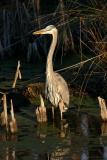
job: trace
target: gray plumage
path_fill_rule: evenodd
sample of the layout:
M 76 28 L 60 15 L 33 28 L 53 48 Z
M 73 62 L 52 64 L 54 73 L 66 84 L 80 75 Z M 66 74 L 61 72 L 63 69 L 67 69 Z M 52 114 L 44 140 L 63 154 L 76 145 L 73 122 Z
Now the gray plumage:
M 66 82 L 63 78 L 63 77 L 60 76 L 60 74 L 54 72 L 50 75 L 52 76 L 47 76 L 46 83 L 45 92 L 47 97 L 53 105 L 57 107 L 61 99 L 62 99 L 64 103 L 68 106 L 69 104 L 69 94 L 68 87 Z

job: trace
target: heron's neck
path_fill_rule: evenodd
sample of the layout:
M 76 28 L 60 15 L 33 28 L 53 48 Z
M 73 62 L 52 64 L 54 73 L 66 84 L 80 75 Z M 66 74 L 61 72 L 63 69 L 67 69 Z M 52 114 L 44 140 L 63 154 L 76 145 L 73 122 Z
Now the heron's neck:
M 55 31 L 53 35 L 52 33 L 52 41 L 49 51 L 48 55 L 47 60 L 46 73 L 49 74 L 53 72 L 53 65 L 52 60 L 54 52 L 56 46 L 57 40 L 57 30 L 56 33 Z

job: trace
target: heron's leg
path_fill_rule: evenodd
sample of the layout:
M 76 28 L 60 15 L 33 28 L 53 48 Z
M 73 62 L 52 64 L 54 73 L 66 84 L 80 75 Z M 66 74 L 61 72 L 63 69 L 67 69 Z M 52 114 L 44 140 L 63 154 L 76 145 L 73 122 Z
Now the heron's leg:
M 52 106 L 52 117 L 54 121 L 54 106 Z
M 64 106 L 65 106 L 63 101 L 62 99 L 59 103 L 60 114 L 61 116 L 61 120 L 63 120 L 63 115 L 62 115 L 64 111 Z
M 61 119 L 62 121 L 63 118 L 63 114 L 62 116 L 63 109 L 61 105 L 59 104 L 60 113 Z

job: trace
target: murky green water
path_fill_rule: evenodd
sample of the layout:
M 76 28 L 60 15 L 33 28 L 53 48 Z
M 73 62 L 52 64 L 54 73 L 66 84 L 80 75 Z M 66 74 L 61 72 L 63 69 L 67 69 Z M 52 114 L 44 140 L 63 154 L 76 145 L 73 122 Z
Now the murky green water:
M 72 160 L 70 159 L 76 160 L 80 159 L 82 160 L 95 159 L 102 160 L 102 159 L 106 160 L 107 158 L 107 124 L 105 123 L 100 123 L 98 119 L 85 113 L 81 113 L 70 111 L 69 111 L 71 115 L 68 119 L 65 119 L 63 123 L 55 122 L 53 123 L 37 124 L 35 120 L 34 113 L 34 107 L 32 108 L 28 108 L 23 110 L 19 113 L 16 114 L 17 121 L 18 125 L 18 129 L 19 129 L 17 134 L 6 134 L 6 133 L 1 127 L 0 132 L 0 159 L 3 160 L 50 160 L 48 159 L 55 160 Z
M 76 111 L 70 109 L 66 115 L 62 124 L 58 119 L 54 122 L 42 124 L 37 124 L 35 117 L 35 106 L 31 105 L 27 107 L 25 106 L 20 107 L 20 112 L 15 112 L 16 117 L 18 126 L 18 134 L 6 134 L 6 130 L 0 127 L 0 160 L 107 160 L 107 124 L 99 122 L 99 112 L 98 105 L 95 100 L 84 95 L 83 102 L 82 100 L 82 105 L 80 108 L 80 112 Z M 0 74 L 1 78 L 0 88 L 10 88 L 12 84 L 13 79 L 16 67 L 17 61 L 15 61 L 14 64 L 10 62 L 6 63 L 1 63 L 1 70 Z M 23 82 L 32 78 L 40 72 L 39 68 L 34 65 L 27 65 L 22 62 L 22 67 L 21 69 L 24 81 L 18 81 L 17 86 L 22 86 Z M 78 96 L 71 96 L 71 106 L 75 106 L 75 105 L 79 104 Z

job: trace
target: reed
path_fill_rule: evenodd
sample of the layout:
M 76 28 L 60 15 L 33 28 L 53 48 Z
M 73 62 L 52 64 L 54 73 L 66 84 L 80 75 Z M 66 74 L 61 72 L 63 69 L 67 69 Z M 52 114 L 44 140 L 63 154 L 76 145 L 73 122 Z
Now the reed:
M 3 112 L 1 114 L 1 124 L 2 126 L 6 126 L 6 131 L 8 132 L 9 131 L 8 120 L 7 107 L 7 103 L 6 94 L 3 94 L 2 100 L 3 102 Z
M 16 83 L 18 78 L 21 79 L 22 79 L 21 73 L 20 70 L 20 61 L 18 61 L 17 67 L 14 79 L 13 83 L 12 88 L 15 88 L 16 87 Z
M 11 121 L 9 122 L 10 128 L 10 132 L 12 133 L 16 133 L 18 130 L 17 126 L 17 122 L 14 114 L 13 103 L 12 99 L 10 100 L 11 104 L 11 111 L 10 109 L 11 117 Z

